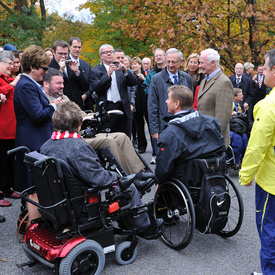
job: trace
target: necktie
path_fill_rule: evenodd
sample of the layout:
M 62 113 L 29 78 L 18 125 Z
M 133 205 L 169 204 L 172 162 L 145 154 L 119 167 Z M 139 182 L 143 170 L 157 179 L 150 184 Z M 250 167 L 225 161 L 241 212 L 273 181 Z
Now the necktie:
M 148 72 L 146 70 L 145 72 L 145 76 L 147 76 Z
M 178 84 L 178 80 L 177 75 L 175 75 L 173 76 L 174 80 L 174 85 L 177 85 Z
M 237 78 L 236 82 L 237 86 L 239 85 L 241 80 L 239 79 L 241 78 Z
M 261 75 L 260 77 L 259 75 L 259 88 L 261 88 L 262 84 L 262 80 L 263 80 Z
M 111 88 L 111 101 L 115 102 L 114 103 L 118 102 L 120 98 L 118 88 L 116 87 L 114 87 L 114 81 L 112 81 Z M 114 71 L 111 76 L 112 80 L 115 78 L 116 78 L 116 76 L 115 71 Z

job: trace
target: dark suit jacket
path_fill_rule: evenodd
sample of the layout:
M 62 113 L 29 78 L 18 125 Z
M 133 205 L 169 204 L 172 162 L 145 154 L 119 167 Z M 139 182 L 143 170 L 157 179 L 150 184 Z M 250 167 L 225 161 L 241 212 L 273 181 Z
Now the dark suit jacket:
M 22 146 L 26 146 L 31 150 L 39 150 L 42 144 L 51 137 L 52 129 L 53 127 L 51 119 L 55 108 L 50 104 L 44 92 L 38 88 L 38 86 L 30 79 L 26 76 L 22 75 L 15 88 L 14 99 L 14 106 L 17 123 L 16 128 L 16 134 L 15 147 Z M 21 191 L 31 185 L 31 178 L 27 171 L 26 164 L 23 163 L 23 155 L 19 154 L 16 158 L 16 190 Z
M 229 78 L 232 83 L 234 88 L 238 88 L 242 89 L 243 95 L 243 102 L 245 102 L 250 106 L 251 106 L 254 94 L 254 90 L 252 84 L 252 80 L 246 76 L 242 76 L 241 81 L 239 85 L 237 85 L 236 80 L 236 75 L 231 75 L 233 76 L 229 76 Z
M 90 71 L 90 67 L 88 63 L 86 64 L 85 65 L 83 60 L 82 65 L 80 61 L 80 72 L 79 76 L 75 76 L 77 75 L 70 69 L 68 65 L 66 65 L 68 75 L 67 77 L 64 73 L 63 75 L 64 83 L 64 88 L 63 90 L 65 95 L 67 95 L 70 99 L 72 101 L 79 105 L 81 109 L 84 109 L 84 106 L 83 101 L 81 96 L 90 89 L 90 85 L 88 81 Z M 54 57 L 51 62 L 49 67 L 51 67 L 59 70 L 61 68 L 55 59 Z
M 108 75 L 105 66 L 101 64 L 93 68 L 91 72 L 92 74 L 92 84 L 93 90 L 97 93 L 98 97 L 97 102 L 97 111 L 98 109 L 98 103 L 103 100 L 106 109 L 107 95 L 107 90 L 111 87 L 111 83 L 112 79 Z M 136 86 L 136 78 L 133 72 L 128 69 L 128 73 L 126 77 L 122 71 L 116 71 L 116 77 L 118 88 L 120 95 L 125 114 L 128 119 L 131 119 L 131 111 L 130 106 L 131 100 L 128 93 L 127 86 Z
M 259 87 L 259 76 L 257 73 L 257 83 L 253 81 L 254 93 L 254 98 L 253 102 L 255 105 L 258 101 L 263 99 L 266 95 L 266 88 L 267 88 L 265 84 L 264 85 L 264 81 L 265 77 L 263 75 L 263 79 L 261 87 Z

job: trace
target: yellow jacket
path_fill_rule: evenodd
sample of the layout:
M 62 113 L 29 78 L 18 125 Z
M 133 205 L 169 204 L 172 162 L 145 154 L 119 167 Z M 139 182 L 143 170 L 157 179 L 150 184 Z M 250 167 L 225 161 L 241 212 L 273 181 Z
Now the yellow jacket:
M 239 178 L 241 185 L 249 184 L 255 174 L 255 180 L 259 186 L 267 192 L 275 195 L 275 86 L 268 96 L 256 104 L 254 108 L 254 122 L 245 155 L 242 164 L 242 168 L 239 173 L 240 177 Z

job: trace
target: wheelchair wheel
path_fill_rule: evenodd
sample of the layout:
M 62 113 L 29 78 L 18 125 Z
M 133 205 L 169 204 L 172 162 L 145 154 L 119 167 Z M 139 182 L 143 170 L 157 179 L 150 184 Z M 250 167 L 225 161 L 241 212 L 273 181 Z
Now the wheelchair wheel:
M 228 216 L 228 220 L 226 225 L 221 231 L 217 233 L 220 236 L 225 238 L 234 236 L 239 230 L 242 224 L 243 219 L 244 211 L 243 201 L 240 193 L 237 187 L 233 181 L 227 176 L 229 175 L 225 175 L 225 179 L 228 186 L 230 196 L 231 200 L 231 203 Z
M 125 241 L 118 245 L 118 246 L 115 252 L 115 258 L 117 263 L 121 265 L 126 265 L 131 263 L 136 259 L 137 255 L 137 247 L 135 247 L 134 251 L 131 253 L 129 253 L 128 248 L 130 247 L 131 243 L 130 241 Z
M 92 240 L 86 240 L 76 246 L 68 253 L 66 257 L 61 260 L 59 268 L 59 275 L 82 274 L 91 275 L 89 274 L 98 275 L 102 272 L 105 264 L 105 256 L 102 247 L 96 242 Z
M 191 241 L 193 237 L 195 226 L 195 213 L 192 199 L 187 189 L 180 181 L 176 179 L 172 179 L 161 184 L 157 190 L 155 194 L 154 201 L 154 212 L 155 218 L 161 218 L 165 221 L 161 228 L 161 236 L 165 243 L 169 246 L 177 250 L 182 249 L 188 246 Z

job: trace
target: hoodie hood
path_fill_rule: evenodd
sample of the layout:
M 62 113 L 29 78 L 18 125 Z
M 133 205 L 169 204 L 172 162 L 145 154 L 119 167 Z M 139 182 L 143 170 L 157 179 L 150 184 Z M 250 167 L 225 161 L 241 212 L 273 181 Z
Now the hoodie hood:
M 169 121 L 169 125 L 175 125 L 181 128 L 186 134 L 187 135 L 194 139 L 199 139 L 202 135 L 204 133 L 205 127 L 205 123 L 204 117 L 200 115 L 199 111 L 194 111 L 194 112 L 183 114 L 183 116 L 181 117 L 176 117 L 172 119 Z

